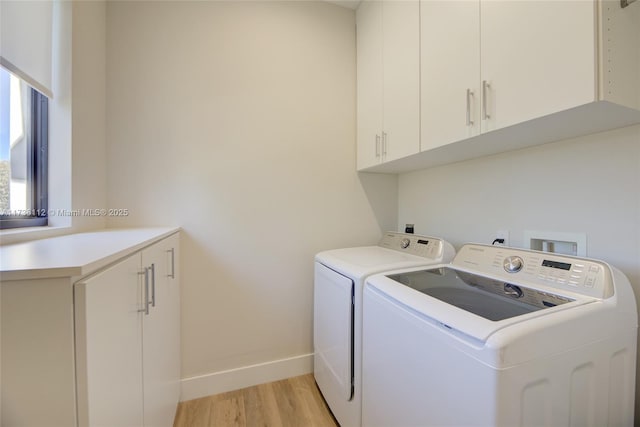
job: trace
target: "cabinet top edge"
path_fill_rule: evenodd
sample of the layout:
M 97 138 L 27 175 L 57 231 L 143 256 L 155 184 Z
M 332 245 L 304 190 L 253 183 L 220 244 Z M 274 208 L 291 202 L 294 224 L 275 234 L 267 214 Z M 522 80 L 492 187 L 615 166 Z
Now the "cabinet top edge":
M 113 262 L 180 231 L 180 227 L 155 227 L 148 228 L 104 229 L 6 245 L 0 247 L 0 281 L 28 280 L 33 279 L 69 277 L 80 277 L 88 275 Z

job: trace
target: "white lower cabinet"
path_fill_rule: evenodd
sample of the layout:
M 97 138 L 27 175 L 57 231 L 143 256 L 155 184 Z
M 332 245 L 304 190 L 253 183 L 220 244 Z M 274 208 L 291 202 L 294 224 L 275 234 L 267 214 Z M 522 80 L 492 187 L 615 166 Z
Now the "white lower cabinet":
M 171 426 L 174 420 L 176 405 L 179 399 L 180 360 L 179 308 L 180 300 L 176 259 L 178 252 L 178 236 L 174 235 L 135 254 L 99 273 L 75 284 L 76 338 L 79 426 Z
M 142 252 L 142 266 L 152 266 L 150 280 L 154 285 L 151 289 L 156 291 L 150 300 L 149 314 L 142 316 L 143 359 L 144 426 L 172 426 L 180 393 L 180 291 L 177 259 L 179 247 L 178 236 L 174 235 Z
M 83 233 L 3 247 L 0 275 L 1 306 L 0 315 L 0 367 L 2 374 L 0 401 L 0 426 L 24 426 L 159 427 L 172 425 L 180 396 L 180 314 L 179 233 L 173 228 L 163 229 L 137 229 Z
M 76 317 L 76 357 L 77 369 L 79 426 L 143 426 L 143 413 L 142 330 L 142 313 L 138 311 L 142 303 L 141 280 L 138 274 L 141 268 L 141 255 L 136 254 L 95 276 L 75 285 Z

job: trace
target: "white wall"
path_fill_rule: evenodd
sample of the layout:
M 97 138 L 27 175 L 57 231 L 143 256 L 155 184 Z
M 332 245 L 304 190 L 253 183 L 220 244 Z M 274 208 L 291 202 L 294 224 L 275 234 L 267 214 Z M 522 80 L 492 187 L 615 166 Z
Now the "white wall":
M 182 332 L 183 378 L 204 375 L 300 355 L 308 359 L 312 349 L 313 254 L 323 249 L 375 243 L 383 229 L 394 228 L 397 221 L 397 177 L 356 174 L 355 166 L 355 11 L 320 2 L 162 2 L 107 2 L 107 83 L 108 207 L 130 209 L 131 215 L 122 219 L 110 218 L 109 227 L 168 224 L 182 226 Z
M 73 23 L 72 92 L 73 96 L 72 159 L 72 201 L 71 205 L 73 210 L 106 208 L 107 194 L 106 147 L 106 1 L 73 1 Z M 74 232 L 103 228 L 106 224 L 106 216 L 79 216 L 71 218 Z
M 416 232 L 429 231 L 446 237 L 457 247 L 466 242 L 492 243 L 498 229 L 510 230 L 510 242 L 512 246 L 523 247 L 523 230 L 587 233 L 587 256 L 604 260 L 623 271 L 632 283 L 640 308 L 640 125 L 607 132 L 411 173 L 399 175 L 399 224 L 416 223 Z M 636 391 L 636 414 L 640 414 L 640 390 Z
M 399 180 L 399 224 L 411 222 L 416 224 L 416 232 L 428 230 L 443 235 L 458 247 L 465 242 L 491 243 L 498 229 L 510 230 L 510 245 L 523 247 L 523 230 L 587 233 L 587 256 L 602 259 L 621 269 L 637 287 L 640 293 L 640 125 L 588 136 L 400 175 Z

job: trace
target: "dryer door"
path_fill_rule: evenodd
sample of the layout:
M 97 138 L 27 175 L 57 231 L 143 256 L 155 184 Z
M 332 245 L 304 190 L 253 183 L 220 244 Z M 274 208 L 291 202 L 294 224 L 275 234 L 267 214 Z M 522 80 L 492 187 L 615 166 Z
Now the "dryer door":
M 338 394 L 345 400 L 350 400 L 353 395 L 353 344 L 354 312 L 353 307 L 354 285 L 352 280 L 316 262 L 315 267 L 314 291 L 314 375 L 319 386 L 325 396 Z

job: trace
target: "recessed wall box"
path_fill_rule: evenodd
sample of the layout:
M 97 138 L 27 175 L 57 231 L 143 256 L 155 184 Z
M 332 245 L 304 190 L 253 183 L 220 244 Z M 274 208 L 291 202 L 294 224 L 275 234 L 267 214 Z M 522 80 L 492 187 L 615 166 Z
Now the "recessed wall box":
M 530 249 L 553 253 L 577 256 L 586 256 L 586 233 L 549 232 L 533 231 L 525 230 L 523 242 L 525 247 L 529 247 Z

